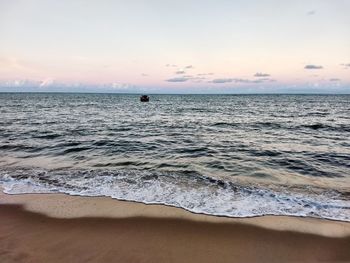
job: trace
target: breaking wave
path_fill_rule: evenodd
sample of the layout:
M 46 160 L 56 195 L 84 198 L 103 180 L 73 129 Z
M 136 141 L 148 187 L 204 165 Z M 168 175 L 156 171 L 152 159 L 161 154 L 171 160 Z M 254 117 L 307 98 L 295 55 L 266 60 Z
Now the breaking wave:
M 134 201 L 149 204 L 161 204 L 183 208 L 192 212 L 219 216 L 236 217 L 249 217 L 267 215 L 281 215 L 324 218 L 350 222 L 350 208 L 349 193 L 308 186 L 301 186 L 271 185 L 265 187 L 260 185 L 245 185 L 234 182 L 204 176 L 195 172 L 184 173 L 134 170 L 113 170 L 97 169 L 89 170 L 67 169 L 55 169 L 57 170 L 18 168 L 0 170 L 0 183 L 6 193 L 12 194 L 35 193 L 64 193 L 72 195 L 89 196 L 105 196 L 120 200 Z

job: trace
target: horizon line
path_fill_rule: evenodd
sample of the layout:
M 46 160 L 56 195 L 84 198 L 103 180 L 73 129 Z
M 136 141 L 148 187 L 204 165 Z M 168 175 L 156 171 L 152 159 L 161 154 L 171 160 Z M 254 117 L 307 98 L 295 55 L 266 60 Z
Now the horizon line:
M 28 93 L 33 94 L 104 94 L 127 95 L 141 95 L 145 94 L 150 95 L 350 95 L 350 93 L 338 93 L 318 92 L 299 92 L 294 93 L 286 92 L 271 92 L 259 93 L 255 92 L 249 93 L 157 93 L 125 92 L 102 92 L 90 91 L 92 92 L 84 91 L 0 91 L 0 94 L 12 93 L 17 94 L 21 93 L 26 94 Z

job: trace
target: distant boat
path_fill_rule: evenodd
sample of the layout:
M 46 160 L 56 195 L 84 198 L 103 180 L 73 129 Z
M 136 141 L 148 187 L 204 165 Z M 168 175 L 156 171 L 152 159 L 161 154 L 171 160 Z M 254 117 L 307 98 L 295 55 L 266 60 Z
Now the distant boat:
M 140 101 L 143 102 L 149 102 L 149 96 L 145 95 L 143 95 L 140 97 Z

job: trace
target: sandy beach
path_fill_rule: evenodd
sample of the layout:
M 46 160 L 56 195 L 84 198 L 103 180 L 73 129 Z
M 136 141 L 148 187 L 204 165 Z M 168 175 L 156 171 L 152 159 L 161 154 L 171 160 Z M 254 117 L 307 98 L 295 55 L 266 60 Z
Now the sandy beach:
M 350 262 L 350 223 L 308 218 L 299 218 L 270 216 L 242 219 L 235 219 L 194 214 L 181 209 L 157 205 L 147 205 L 98 197 L 82 197 L 59 194 L 37 194 L 15 195 L 1 194 L 0 203 L 0 262 L 199 262 Z

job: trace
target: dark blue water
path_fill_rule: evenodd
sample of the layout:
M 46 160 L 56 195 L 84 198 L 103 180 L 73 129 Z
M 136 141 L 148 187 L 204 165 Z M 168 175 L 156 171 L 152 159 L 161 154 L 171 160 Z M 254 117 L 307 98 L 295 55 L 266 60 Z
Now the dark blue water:
M 241 217 L 269 214 L 319 217 L 350 221 L 350 95 L 236 95 L 152 95 L 149 103 L 140 103 L 138 95 L 94 94 L 29 94 L 1 93 L 0 101 L 0 183 L 7 193 L 56 192 L 92 196 L 104 196 L 147 203 L 161 203 L 184 208 L 194 212 Z

